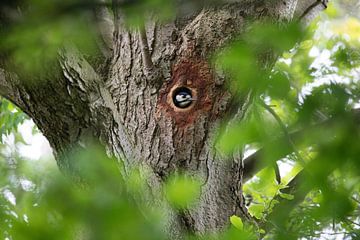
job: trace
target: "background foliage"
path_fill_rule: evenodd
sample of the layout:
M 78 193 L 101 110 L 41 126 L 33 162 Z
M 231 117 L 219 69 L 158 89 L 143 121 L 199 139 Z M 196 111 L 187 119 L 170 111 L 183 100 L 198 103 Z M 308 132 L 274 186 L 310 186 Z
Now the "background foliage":
M 233 125 L 231 130 L 220 134 L 218 148 L 226 154 L 238 149 L 246 149 L 245 155 L 257 154 L 260 161 L 259 172 L 245 184 L 244 191 L 250 214 L 256 219 L 257 225 L 248 225 L 234 215 L 229 220 L 233 225 L 221 233 L 205 235 L 203 239 L 248 239 L 260 237 L 267 239 L 360 239 L 359 189 L 360 185 L 359 139 L 360 133 L 359 97 L 360 59 L 360 37 L 359 2 L 349 1 L 332 1 L 328 9 L 305 30 L 296 24 L 282 26 L 254 23 L 248 33 L 216 55 L 212 61 L 223 68 L 231 77 L 231 89 L 237 94 L 251 91 L 253 103 L 244 121 Z M 114 159 L 110 160 L 98 149 L 73 154 L 87 182 L 75 185 L 59 173 L 53 161 L 30 161 L 18 154 L 19 144 L 24 142 L 17 128 L 27 117 L 13 105 L 4 99 L 0 99 L 0 239 L 73 239 L 79 235 L 89 239 L 166 239 L 162 230 L 167 216 L 162 207 L 166 203 L 181 212 L 184 207 L 195 206 L 200 182 L 185 175 L 172 176 L 164 188 L 164 200 L 157 206 L 151 206 L 145 201 L 141 201 L 146 190 L 146 169 L 134 169 L 127 180 L 121 178 L 119 168 Z M 94 52 L 95 31 L 85 23 L 90 14 L 86 5 L 75 6 L 73 11 L 63 11 L 73 1 L 64 1 L 48 4 L 43 1 L 29 1 L 25 7 L 32 6 L 27 15 L 16 18 L 16 24 L 1 27 L 0 47 L 11 63 L 28 73 L 36 74 L 43 62 L 54 61 L 60 48 L 68 42 L 81 46 L 90 53 Z M 139 5 L 126 5 L 130 25 L 142 23 L 141 14 L 149 7 L 159 9 L 163 19 L 167 19 L 171 4 L 165 4 L 161 1 L 147 1 Z M 263 67 L 260 58 L 265 56 L 280 57 L 274 66 Z M 11 147 L 6 140 L 10 136 L 15 139 Z

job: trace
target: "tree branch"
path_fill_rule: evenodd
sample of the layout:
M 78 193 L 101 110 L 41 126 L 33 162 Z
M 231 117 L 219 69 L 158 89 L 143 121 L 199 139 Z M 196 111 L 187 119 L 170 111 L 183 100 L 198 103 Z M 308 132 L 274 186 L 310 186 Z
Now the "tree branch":
M 317 124 L 315 124 L 307 128 L 288 133 L 288 136 L 284 136 L 273 140 L 273 144 L 279 143 L 279 145 L 281 144 L 283 150 L 281 154 L 274 156 L 274 161 L 278 160 L 294 151 L 293 145 L 286 140 L 289 138 L 295 142 L 303 136 L 308 132 L 310 132 L 314 129 L 318 129 L 320 127 L 324 127 L 329 126 L 337 120 L 333 118 L 328 119 L 323 121 Z M 264 148 L 257 151 L 243 160 L 244 164 L 244 180 L 245 182 L 255 175 L 259 171 L 265 167 L 264 163 L 261 162 L 262 155 L 264 154 Z M 355 121 L 360 125 L 360 109 L 353 109 L 352 112 Z M 284 146 L 284 142 L 288 144 Z
M 21 108 L 24 109 L 23 103 L 18 95 L 19 94 L 17 89 L 16 88 L 15 84 L 18 80 L 18 76 L 14 73 L 9 72 L 4 69 L 0 68 L 0 95 L 6 98 Z
M 325 10 L 327 7 L 327 2 L 329 1 L 325 0 L 318 0 L 315 2 L 305 9 L 305 10 L 299 18 L 301 20 L 317 7 L 317 6 L 322 5 Z
M 133 157 L 133 145 L 130 139 L 131 139 L 125 127 L 121 121 L 121 117 L 117 107 L 116 107 L 109 91 L 104 85 L 104 83 L 101 78 L 75 47 L 66 47 L 61 55 L 62 55 L 63 59 L 60 63 L 63 69 L 63 73 L 68 80 L 79 87 L 82 91 L 93 94 L 87 94 L 90 108 L 94 108 L 93 114 L 105 114 L 97 110 L 102 107 L 109 110 L 106 114 L 110 114 L 112 119 L 116 122 L 118 131 L 119 139 L 121 147 L 121 152 L 118 153 L 121 159 L 125 161 L 131 161 Z M 93 118 L 98 120 L 105 119 L 109 120 L 108 117 L 98 116 L 93 116 Z M 102 124 L 101 122 L 97 122 L 94 124 Z
M 113 48 L 113 44 L 114 24 L 114 18 L 110 13 L 107 6 L 100 6 L 95 9 L 95 14 L 97 22 L 98 30 L 102 39 L 104 44 L 101 44 L 100 47 L 105 57 L 109 57 Z M 102 4 L 105 0 L 101 0 Z
M 12 89 L 7 80 L 7 78 L 5 70 L 0 68 L 0 95 L 5 96 L 3 97 L 9 98 L 11 93 L 12 93 Z
M 308 22 L 312 20 L 316 15 L 316 13 L 321 11 L 327 8 L 328 0 L 315 0 L 317 1 L 311 0 L 305 0 L 301 1 L 298 1 L 295 12 L 295 20 L 296 18 L 300 21 Z
M 112 8 L 114 16 L 114 34 L 117 38 L 118 37 L 120 24 L 120 12 L 119 8 L 120 4 L 120 0 L 112 0 Z

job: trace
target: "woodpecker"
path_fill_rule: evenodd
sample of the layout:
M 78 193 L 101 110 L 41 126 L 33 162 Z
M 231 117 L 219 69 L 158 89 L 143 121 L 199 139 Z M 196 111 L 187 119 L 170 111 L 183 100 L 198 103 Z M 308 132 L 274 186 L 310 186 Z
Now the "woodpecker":
M 190 90 L 185 88 L 186 89 L 179 89 L 179 91 L 177 91 L 173 98 L 174 103 L 176 107 L 182 108 L 186 108 L 191 105 L 192 101 L 196 100 L 194 98 L 193 100 Z

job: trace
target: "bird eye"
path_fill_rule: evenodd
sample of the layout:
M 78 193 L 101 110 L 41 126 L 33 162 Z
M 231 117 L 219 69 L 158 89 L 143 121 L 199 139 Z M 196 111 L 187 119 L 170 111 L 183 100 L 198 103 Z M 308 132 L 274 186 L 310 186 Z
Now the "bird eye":
M 180 87 L 173 92 L 173 96 L 172 97 L 174 105 L 179 108 L 185 108 L 189 107 L 192 103 L 193 99 L 192 97 L 192 93 L 190 89 L 185 87 Z

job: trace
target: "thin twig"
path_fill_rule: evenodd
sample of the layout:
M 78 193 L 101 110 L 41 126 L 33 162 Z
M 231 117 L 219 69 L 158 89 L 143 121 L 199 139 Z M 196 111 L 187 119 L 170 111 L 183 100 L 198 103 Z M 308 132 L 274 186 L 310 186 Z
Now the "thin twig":
M 293 151 L 299 160 L 303 163 L 304 163 L 304 161 L 301 156 L 297 149 L 296 149 L 295 145 L 292 140 L 286 126 L 285 125 L 281 119 L 273 109 L 269 106 L 263 102 L 261 100 L 260 104 L 272 115 L 279 125 L 284 133 L 293 150 Z M 279 183 L 281 183 L 281 177 L 280 173 L 279 168 L 276 162 L 274 162 L 273 167 L 275 171 L 276 181 Z
M 354 197 L 353 196 L 350 198 L 358 204 L 360 204 L 360 201 Z
M 261 101 L 260 103 L 274 118 L 277 122 L 278 124 L 281 128 L 285 136 L 293 149 L 293 151 L 298 159 L 299 160 L 303 163 L 305 163 L 305 162 L 301 156 L 294 143 L 292 140 L 287 128 L 281 119 L 273 109 L 269 106 L 263 102 Z
M 360 224 L 353 221 L 349 219 L 345 219 L 345 221 L 360 227 Z

